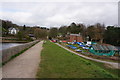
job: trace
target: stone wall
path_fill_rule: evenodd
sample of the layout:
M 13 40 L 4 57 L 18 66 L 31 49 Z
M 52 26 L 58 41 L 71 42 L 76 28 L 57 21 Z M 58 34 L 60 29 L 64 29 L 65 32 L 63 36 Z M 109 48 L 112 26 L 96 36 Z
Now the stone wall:
M 2 63 L 6 62 L 7 61 L 13 56 L 28 48 L 32 46 L 34 44 L 38 42 L 38 40 L 32 42 L 26 43 L 22 45 L 17 46 L 6 49 L 2 50 Z

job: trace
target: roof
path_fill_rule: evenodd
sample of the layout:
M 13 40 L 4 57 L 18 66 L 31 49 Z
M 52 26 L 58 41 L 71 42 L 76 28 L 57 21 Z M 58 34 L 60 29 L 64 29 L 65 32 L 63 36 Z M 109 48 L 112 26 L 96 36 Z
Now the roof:
M 27 34 L 31 37 L 34 37 L 34 34 Z
M 117 50 L 119 49 L 114 46 L 110 45 L 103 45 L 95 44 L 97 45 L 92 45 L 92 47 L 96 50 Z
M 14 29 L 19 30 L 18 28 L 10 27 L 9 30 L 10 30 Z
M 80 34 L 69 34 L 75 36 L 80 36 Z

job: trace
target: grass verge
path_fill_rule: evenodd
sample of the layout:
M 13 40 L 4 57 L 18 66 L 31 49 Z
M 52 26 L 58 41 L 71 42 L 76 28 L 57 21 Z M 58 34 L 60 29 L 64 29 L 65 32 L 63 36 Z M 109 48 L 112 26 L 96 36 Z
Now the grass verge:
M 102 64 L 100 63 L 95 62 L 88 60 L 87 60 L 76 55 L 60 47 L 55 44 L 48 41 L 43 45 L 44 49 L 42 50 L 41 57 L 41 63 L 40 63 L 38 71 L 36 77 L 39 78 L 116 78 L 118 77 L 117 73 L 115 74 L 106 69 L 107 68 L 102 67 Z

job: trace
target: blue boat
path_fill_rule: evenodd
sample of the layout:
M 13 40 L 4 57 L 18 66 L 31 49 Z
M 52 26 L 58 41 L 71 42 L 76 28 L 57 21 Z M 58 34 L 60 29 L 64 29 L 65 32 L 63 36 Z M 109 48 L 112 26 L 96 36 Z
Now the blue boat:
M 73 49 L 77 49 L 78 48 L 72 45 L 68 45 L 66 46 Z

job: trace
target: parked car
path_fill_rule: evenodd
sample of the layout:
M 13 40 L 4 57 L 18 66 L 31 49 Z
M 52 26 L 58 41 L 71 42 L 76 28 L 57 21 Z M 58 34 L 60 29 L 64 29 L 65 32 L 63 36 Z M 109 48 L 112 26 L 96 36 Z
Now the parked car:
M 50 40 L 55 43 L 56 42 L 58 41 L 55 40 Z
M 61 42 L 66 42 L 64 43 L 68 42 L 64 40 Z

